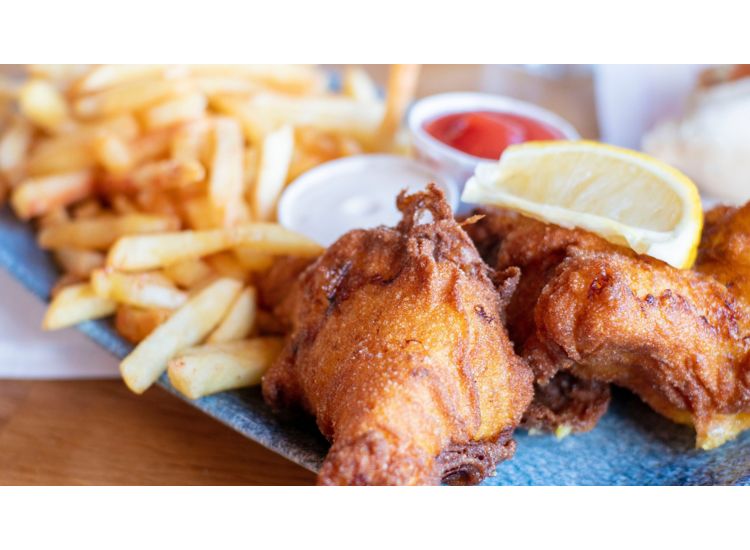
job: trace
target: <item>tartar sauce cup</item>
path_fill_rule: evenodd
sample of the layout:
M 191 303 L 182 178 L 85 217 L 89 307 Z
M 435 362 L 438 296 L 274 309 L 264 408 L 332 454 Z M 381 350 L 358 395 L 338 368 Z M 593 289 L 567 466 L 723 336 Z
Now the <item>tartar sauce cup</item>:
M 277 215 L 279 223 L 314 240 L 324 246 L 328 246 L 349 230 L 361 228 L 372 228 L 380 225 L 395 226 L 402 217 L 396 206 L 396 197 L 401 190 L 405 189 L 411 192 L 425 189 L 428 183 L 433 182 L 444 191 L 447 200 L 455 212 L 459 202 L 459 194 L 454 184 L 422 163 L 408 157 L 386 154 L 368 154 L 346 157 L 324 163 L 302 174 L 286 188 L 279 201 Z
M 453 181 L 461 192 L 465 183 L 474 173 L 476 166 L 480 163 L 499 160 L 475 156 L 466 153 L 441 141 L 429 133 L 426 128 L 429 123 L 447 115 L 462 113 L 496 113 L 520 116 L 541 123 L 560 135 L 562 139 L 576 140 L 581 138 L 574 126 L 555 113 L 533 104 L 508 97 L 490 94 L 460 92 L 434 95 L 419 100 L 412 105 L 407 116 L 407 124 L 411 137 L 415 157 L 436 172 Z

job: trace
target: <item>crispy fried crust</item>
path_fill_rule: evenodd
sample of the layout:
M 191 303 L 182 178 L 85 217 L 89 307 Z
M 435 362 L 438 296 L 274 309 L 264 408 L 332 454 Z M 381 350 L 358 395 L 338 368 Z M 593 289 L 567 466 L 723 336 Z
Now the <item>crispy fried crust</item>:
M 500 243 L 496 245 L 496 267 L 512 262 L 520 267 L 523 275 L 508 312 L 511 334 L 519 338 L 515 343 L 534 370 L 538 384 L 544 384 L 563 369 L 582 379 L 614 383 L 632 390 L 657 411 L 675 421 L 695 425 L 699 447 L 714 448 L 750 426 L 750 309 L 745 281 L 745 252 L 750 234 L 749 212 L 744 208 L 737 211 L 724 209 L 709 213 L 696 272 L 677 268 L 607 243 L 580 230 L 569 230 L 498 213 L 500 220 L 486 222 L 505 229 Z
M 695 270 L 711 276 L 725 285 L 738 298 L 750 303 L 750 203 L 741 208 L 725 207 L 717 207 L 706 214 L 705 224 Z
M 258 295 L 261 307 L 272 311 L 282 305 L 289 295 L 294 283 L 303 271 L 312 263 L 315 259 L 288 256 L 277 258 L 269 269 L 260 275 L 257 280 Z
M 578 432 L 586 432 L 594 428 L 600 419 L 607 411 L 611 395 L 609 384 L 593 380 L 584 380 L 564 371 L 558 373 L 546 384 L 535 384 L 534 398 L 524 415 L 521 427 L 531 430 L 553 431 L 563 435 L 569 431 Z
M 301 407 L 315 416 L 322 433 L 333 442 L 318 478 L 321 484 L 434 484 L 445 478 L 477 482 L 511 452 L 510 434 L 517 425 L 532 396 L 531 370 L 514 354 L 501 320 L 505 305 L 490 279 L 490 272 L 463 229 L 456 223 L 440 191 L 431 185 L 427 192 L 399 196 L 398 205 L 404 216 L 398 227 L 348 232 L 298 278 L 292 326 L 283 354 L 262 380 L 264 397 L 274 407 Z M 512 272 L 502 279 L 513 286 Z
M 464 227 L 486 262 L 500 272 L 511 267 L 520 267 L 521 278 L 507 308 L 507 321 L 509 333 L 519 353 L 523 351 L 523 343 L 535 333 L 533 311 L 540 293 L 560 263 L 566 258 L 571 247 L 593 250 L 605 250 L 618 249 L 625 254 L 630 254 L 626 249 L 614 246 L 594 234 L 582 230 L 568 229 L 534 220 L 512 211 L 487 206 L 474 212 L 483 216 L 478 222 Z
M 485 261 L 499 271 L 515 266 L 520 270 L 520 278 L 515 291 L 510 298 L 506 314 L 506 325 L 517 352 L 523 355 L 527 343 L 535 338 L 536 330 L 534 311 L 540 294 L 560 263 L 566 258 L 570 246 L 595 250 L 610 250 L 612 245 L 595 235 L 585 231 L 573 230 L 539 222 L 512 211 L 491 207 L 477 209 L 472 215 L 483 216 L 475 223 L 464 226 Z M 577 379 L 569 374 L 555 376 L 557 368 L 550 372 L 535 371 L 536 377 L 534 399 L 525 414 L 521 427 L 559 433 L 561 429 L 578 432 L 591 430 L 608 408 L 610 394 L 608 384 Z M 530 366 L 540 368 L 540 362 L 532 362 Z
M 680 271 L 655 260 L 602 253 L 577 252 L 563 262 L 540 296 L 535 312 L 537 331 L 536 349 L 527 348 L 527 357 L 533 357 L 539 371 L 551 372 L 560 368 L 570 368 L 578 376 L 615 383 L 631 389 L 658 412 L 676 421 L 695 424 L 699 445 L 706 446 L 717 416 L 744 412 L 750 404 L 747 362 L 750 310 L 722 285 L 711 278 L 687 271 Z

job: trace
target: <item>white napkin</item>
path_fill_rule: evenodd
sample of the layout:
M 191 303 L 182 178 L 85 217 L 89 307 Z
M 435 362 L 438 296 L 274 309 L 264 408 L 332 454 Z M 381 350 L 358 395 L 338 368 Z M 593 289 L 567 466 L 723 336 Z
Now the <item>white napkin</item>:
M 40 327 L 46 305 L 0 268 L 0 345 L 0 378 L 27 378 L 68 379 L 95 378 L 115 378 L 119 376 L 117 359 L 74 328 L 51 332 L 43 332 Z

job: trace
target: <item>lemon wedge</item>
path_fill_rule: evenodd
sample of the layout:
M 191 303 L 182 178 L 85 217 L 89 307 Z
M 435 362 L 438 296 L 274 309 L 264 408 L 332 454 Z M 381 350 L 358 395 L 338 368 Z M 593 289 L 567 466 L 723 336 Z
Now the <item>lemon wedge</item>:
M 491 204 L 510 208 L 542 221 L 566 227 L 578 227 L 595 233 L 613 243 L 630 247 L 637 252 L 657 258 L 679 268 L 688 268 L 694 262 L 702 231 L 703 215 L 699 193 L 693 182 L 679 171 L 660 161 L 635 151 L 590 141 L 557 141 L 553 142 L 533 142 L 509 147 L 503 154 L 499 163 L 482 163 L 476 169 L 475 174 L 467 183 L 461 199 L 465 202 Z

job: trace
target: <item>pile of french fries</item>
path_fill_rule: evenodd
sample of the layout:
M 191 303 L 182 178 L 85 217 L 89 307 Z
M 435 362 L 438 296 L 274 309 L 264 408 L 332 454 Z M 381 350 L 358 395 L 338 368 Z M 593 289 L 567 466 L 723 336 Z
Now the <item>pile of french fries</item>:
M 141 394 L 166 371 L 173 385 L 190 398 L 257 383 L 280 349 L 280 338 L 261 335 L 255 277 L 281 255 L 315 256 L 323 252 L 319 245 L 275 223 L 276 204 L 285 186 L 304 171 L 334 158 L 366 152 L 399 150 L 402 112 L 415 89 L 417 66 L 394 66 L 385 101 L 363 69 L 346 69 L 339 93 L 330 92 L 325 73 L 310 65 L 164 65 L 38 66 L 29 66 L 23 79 L 0 77 L 0 205 L 7 199 L 18 217 L 36 224 L 39 245 L 52 253 L 62 271 L 43 322 L 44 329 L 58 329 L 93 319 L 113 316 L 117 331 L 137 346 L 121 363 L 121 374 L 130 389 Z

